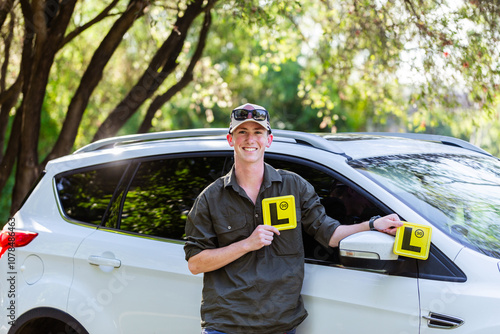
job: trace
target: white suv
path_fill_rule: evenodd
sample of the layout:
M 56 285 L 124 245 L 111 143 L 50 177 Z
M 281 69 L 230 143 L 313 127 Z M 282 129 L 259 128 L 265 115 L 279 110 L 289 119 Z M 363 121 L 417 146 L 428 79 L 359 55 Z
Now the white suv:
M 0 333 L 87 333 L 96 334 L 199 333 L 202 275 L 193 276 L 188 270 L 183 251 L 185 218 L 200 190 L 230 170 L 233 154 L 225 139 L 226 128 L 144 134 L 106 139 L 89 145 L 68 156 L 51 161 L 21 209 L 6 224 L 1 234 L 0 283 Z M 425 226 L 433 233 L 427 260 L 393 254 L 394 237 L 376 232 L 358 233 L 343 240 L 338 249 L 327 249 L 304 237 L 306 274 L 302 293 L 309 316 L 296 333 L 445 333 L 500 333 L 500 160 L 464 141 L 447 137 L 406 134 L 345 134 L 320 136 L 297 132 L 274 130 L 274 143 L 266 154 L 266 161 L 274 167 L 291 170 L 301 175 L 314 186 L 330 215 L 347 225 L 377 214 L 397 213 L 403 220 Z

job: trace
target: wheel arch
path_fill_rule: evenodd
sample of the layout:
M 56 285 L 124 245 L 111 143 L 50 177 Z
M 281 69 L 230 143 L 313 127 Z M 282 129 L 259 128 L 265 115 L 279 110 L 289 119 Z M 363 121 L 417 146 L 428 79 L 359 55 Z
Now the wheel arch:
M 46 307 L 41 307 L 39 308 L 31 309 L 19 317 L 15 322 L 13 326 L 9 329 L 8 334 L 33 334 L 49 332 L 59 332 L 71 334 L 88 334 L 87 330 L 73 317 L 69 314 L 63 311 L 54 308 Z

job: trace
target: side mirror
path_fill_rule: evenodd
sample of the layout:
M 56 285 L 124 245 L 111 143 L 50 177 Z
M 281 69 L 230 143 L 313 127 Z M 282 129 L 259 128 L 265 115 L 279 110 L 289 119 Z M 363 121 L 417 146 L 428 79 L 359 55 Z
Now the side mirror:
M 398 255 L 394 254 L 393 249 L 395 238 L 387 234 L 374 231 L 367 231 L 351 235 L 340 241 L 339 248 L 340 259 L 342 265 L 359 269 L 372 270 L 383 272 L 389 272 L 397 266 L 398 259 Z

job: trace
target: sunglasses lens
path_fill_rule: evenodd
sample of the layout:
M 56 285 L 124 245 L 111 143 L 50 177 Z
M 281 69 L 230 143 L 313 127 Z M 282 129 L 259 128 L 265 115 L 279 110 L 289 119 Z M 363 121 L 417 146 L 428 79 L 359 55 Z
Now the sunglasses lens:
M 258 121 L 263 121 L 267 119 L 267 112 L 263 110 L 256 110 L 252 111 L 253 115 L 253 119 L 257 120 Z
M 249 111 L 241 109 L 237 110 L 235 110 L 233 111 L 234 119 L 239 121 L 244 120 L 248 118 L 248 115 Z
M 254 110 L 250 111 L 242 109 L 238 109 L 233 111 L 234 119 L 239 121 L 244 120 L 249 118 L 249 113 L 251 114 L 251 118 L 252 118 L 257 121 L 263 121 L 267 119 L 267 112 L 264 110 Z

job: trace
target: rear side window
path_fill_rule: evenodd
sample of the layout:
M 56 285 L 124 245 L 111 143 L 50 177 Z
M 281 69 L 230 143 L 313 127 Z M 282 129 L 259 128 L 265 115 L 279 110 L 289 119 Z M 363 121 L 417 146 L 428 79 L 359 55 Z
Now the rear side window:
M 226 157 L 201 157 L 175 158 L 141 162 L 129 186 L 124 200 L 120 219 L 117 227 L 121 230 L 158 237 L 181 240 L 185 238 L 185 224 L 187 215 L 199 193 L 207 186 L 223 174 Z M 107 222 L 105 226 L 112 227 Z
M 83 222 L 98 225 L 100 224 L 115 190 L 121 179 L 127 165 L 121 164 L 76 172 L 60 174 L 55 177 L 57 191 L 62 208 L 67 217 Z

